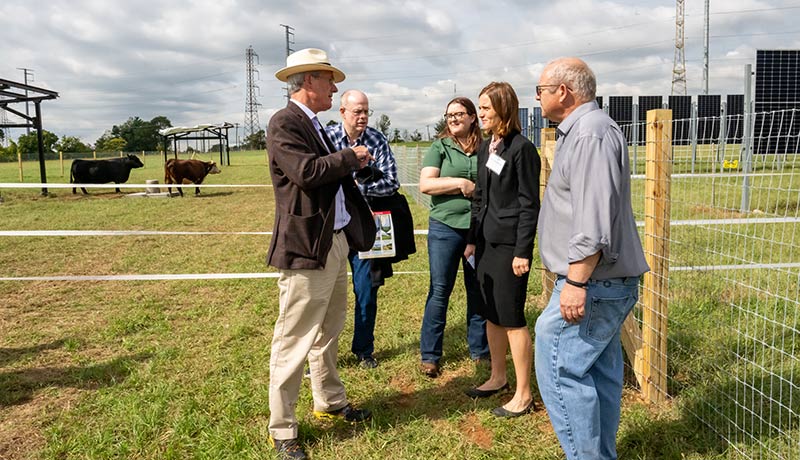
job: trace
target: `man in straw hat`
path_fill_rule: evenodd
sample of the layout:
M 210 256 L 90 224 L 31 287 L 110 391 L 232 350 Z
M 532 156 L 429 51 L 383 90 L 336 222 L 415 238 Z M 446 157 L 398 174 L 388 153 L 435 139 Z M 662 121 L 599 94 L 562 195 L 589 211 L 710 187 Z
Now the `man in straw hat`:
M 304 49 L 287 56 L 287 66 L 276 73 L 276 78 L 287 83 L 291 102 L 270 119 L 267 135 L 267 146 L 276 207 L 274 229 L 266 263 L 279 269 L 279 314 L 275 324 L 270 358 L 269 421 L 270 440 L 283 459 L 306 459 L 306 453 L 298 441 L 298 430 L 295 408 L 303 376 L 304 361 L 309 360 L 314 415 L 320 418 L 339 418 L 352 423 L 367 420 L 371 415 L 368 410 L 354 408 L 348 401 L 336 368 L 339 335 L 344 325 L 347 307 L 347 269 L 349 249 L 368 250 L 373 245 L 376 229 L 369 207 L 356 185 L 351 173 L 366 166 L 373 157 L 364 145 L 336 151 L 315 114 L 331 108 L 337 84 L 345 79 L 344 73 L 329 63 L 325 52 L 318 49 Z

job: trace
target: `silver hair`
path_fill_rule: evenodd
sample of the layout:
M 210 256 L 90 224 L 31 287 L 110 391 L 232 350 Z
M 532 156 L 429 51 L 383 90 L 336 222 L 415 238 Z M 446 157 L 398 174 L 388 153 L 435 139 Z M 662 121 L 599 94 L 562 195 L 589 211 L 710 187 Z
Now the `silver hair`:
M 310 75 L 315 77 L 319 77 L 319 71 L 312 71 L 310 72 L 302 72 L 290 75 L 287 78 L 287 88 L 290 94 L 293 94 L 297 92 L 302 88 L 304 81 L 306 75 Z
M 549 70 L 549 79 L 551 84 L 564 84 L 570 88 L 575 96 L 582 102 L 588 102 L 594 100 L 596 96 L 596 77 L 592 71 L 585 62 L 575 59 L 559 59 L 548 64 Z

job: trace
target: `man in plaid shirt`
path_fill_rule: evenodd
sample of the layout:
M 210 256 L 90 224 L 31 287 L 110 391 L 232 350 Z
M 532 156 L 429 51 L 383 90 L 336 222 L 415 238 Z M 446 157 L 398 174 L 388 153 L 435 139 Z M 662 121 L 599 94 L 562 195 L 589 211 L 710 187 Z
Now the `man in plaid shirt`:
M 342 94 L 340 110 L 342 123 L 326 127 L 326 132 L 337 149 L 358 146 L 366 146 L 375 159 L 366 167 L 355 173 L 361 192 L 368 200 L 372 197 L 387 197 L 395 194 L 399 188 L 396 163 L 387 139 L 382 133 L 368 125 L 369 118 L 372 113 L 367 96 L 363 92 L 356 90 L 348 90 Z M 351 350 L 359 359 L 362 367 L 375 368 L 378 364 L 373 356 L 374 348 L 374 332 L 377 309 L 377 294 L 379 286 L 383 284 L 383 277 L 375 276 L 372 262 L 368 260 L 360 260 L 356 251 L 351 250 L 349 256 L 353 276 L 354 292 L 356 300 L 354 316 L 354 331 Z

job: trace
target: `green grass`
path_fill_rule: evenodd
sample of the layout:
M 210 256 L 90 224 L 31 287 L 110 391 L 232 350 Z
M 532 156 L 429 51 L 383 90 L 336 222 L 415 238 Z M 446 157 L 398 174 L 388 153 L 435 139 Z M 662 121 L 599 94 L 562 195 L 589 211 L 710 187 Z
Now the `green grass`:
M 214 281 L 102 282 L 0 282 L 0 459 L 244 459 L 273 458 L 267 441 L 269 347 L 278 304 L 275 279 Z M 777 411 L 774 402 L 756 399 L 760 388 L 784 395 L 786 408 L 798 413 L 797 325 L 796 305 L 768 294 L 796 290 L 796 274 L 763 270 L 744 275 L 674 272 L 670 280 L 669 382 L 672 401 L 656 408 L 642 403 L 632 385 L 626 389 L 618 445 L 622 459 L 685 459 L 772 458 L 764 453 L 796 454 L 800 426 L 789 410 Z M 461 392 L 486 377 L 486 370 L 473 367 L 465 344 L 463 287 L 455 290 L 449 310 L 443 376 L 431 381 L 417 372 L 419 330 L 428 285 L 425 237 L 417 237 L 418 252 L 394 270 L 424 273 L 394 276 L 381 288 L 376 332 L 377 370 L 360 369 L 348 349 L 353 327 L 350 318 L 341 337 L 339 367 L 351 401 L 374 411 L 376 417 L 363 427 L 318 421 L 311 416 L 311 395 L 305 381 L 297 408 L 302 439 L 315 459 L 563 459 L 545 411 L 515 420 L 496 420 L 488 411 L 509 395 L 473 402 Z M 204 189 L 199 197 L 164 199 L 126 199 L 109 189 L 92 189 L 88 197 L 60 188 L 43 198 L 36 189 L 2 189 L 0 230 L 61 229 L 271 231 L 274 206 L 270 188 Z M 246 272 L 274 271 L 263 264 L 270 237 L 255 235 L 209 236 L 45 237 L 0 237 L 0 276 L 87 274 Z M 734 263 L 738 260 L 798 261 L 796 225 L 768 227 L 751 224 L 732 227 L 673 227 L 672 265 Z M 269 182 L 263 151 L 231 155 L 232 164 L 206 183 L 261 184 Z M 682 198 L 672 209 L 681 218 L 713 218 L 720 205 L 691 207 L 708 199 L 703 183 L 675 181 L 673 191 Z M 541 308 L 540 271 L 531 275 L 527 315 L 531 328 Z M 797 179 L 793 175 L 785 193 L 763 193 L 764 208 L 778 209 L 780 200 L 797 199 Z M 148 157 L 146 168 L 134 170 L 129 183 L 162 178 L 160 163 Z M 767 413 L 766 422 L 744 417 L 742 407 L 755 401 Z M 17 182 L 16 164 L 0 164 L 0 182 Z M 427 228 L 427 210 L 412 203 L 416 228 Z M 739 420 L 754 438 L 732 437 L 730 420 Z M 48 162 L 48 181 L 62 183 L 58 162 Z M 26 163 L 26 182 L 38 182 L 38 168 Z M 741 331 L 775 346 L 769 349 L 742 338 Z M 770 285 L 770 291 L 753 295 L 748 286 Z M 743 378 L 757 385 L 743 391 L 737 382 Z M 718 434 L 697 420 L 697 415 L 716 427 Z M 736 352 L 748 357 L 752 363 L 736 359 Z M 735 448 L 722 441 L 720 434 L 733 441 Z M 753 242 L 768 248 L 758 254 Z M 717 248 L 716 255 L 700 248 Z M 784 318 L 779 328 L 773 318 Z

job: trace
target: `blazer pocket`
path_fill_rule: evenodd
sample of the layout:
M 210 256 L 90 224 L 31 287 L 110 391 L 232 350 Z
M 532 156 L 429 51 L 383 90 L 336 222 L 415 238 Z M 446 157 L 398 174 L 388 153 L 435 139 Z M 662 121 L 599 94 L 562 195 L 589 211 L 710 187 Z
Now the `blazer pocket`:
M 518 208 L 504 208 L 497 211 L 497 216 L 500 218 L 514 217 L 518 217 L 520 213 L 520 209 Z
M 318 212 L 310 216 L 301 216 L 289 214 L 286 215 L 285 230 L 283 234 L 285 237 L 285 248 L 287 252 L 310 258 L 316 258 L 319 250 L 319 244 L 324 223 L 324 219 L 321 213 Z

